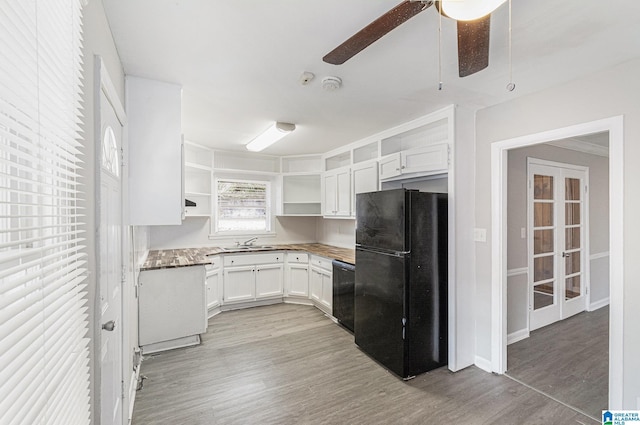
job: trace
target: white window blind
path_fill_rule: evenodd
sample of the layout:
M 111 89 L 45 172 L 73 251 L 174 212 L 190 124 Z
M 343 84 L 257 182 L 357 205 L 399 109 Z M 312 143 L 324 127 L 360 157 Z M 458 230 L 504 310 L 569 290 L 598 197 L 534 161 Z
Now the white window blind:
M 80 140 L 81 62 L 81 6 L 78 0 L 1 0 L 0 5 L 0 425 L 29 424 L 88 424 L 90 412 L 89 393 L 89 367 L 85 256 L 82 233 L 81 186 L 78 181 L 82 151 Z

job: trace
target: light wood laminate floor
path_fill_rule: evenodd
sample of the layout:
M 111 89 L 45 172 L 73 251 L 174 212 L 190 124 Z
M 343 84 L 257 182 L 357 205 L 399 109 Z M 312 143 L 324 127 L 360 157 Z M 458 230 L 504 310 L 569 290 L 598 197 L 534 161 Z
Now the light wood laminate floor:
M 599 423 L 506 377 L 489 374 L 472 366 L 454 374 L 443 367 L 405 382 L 392 375 L 357 348 L 350 333 L 334 323 L 313 307 L 288 304 L 269 306 L 226 312 L 212 318 L 202 344 L 196 347 L 174 350 L 146 358 L 142 366 L 142 373 L 148 377 L 136 398 L 133 425 L 169 424 L 173 425 L 220 424 L 417 424 L 440 423 L 457 424 L 595 424 Z
M 608 368 L 609 354 L 608 345 L 609 307 L 604 307 L 592 312 L 583 312 L 570 318 L 532 332 L 529 338 L 507 346 L 507 374 L 586 413 L 595 418 L 601 418 L 601 411 L 608 408 Z

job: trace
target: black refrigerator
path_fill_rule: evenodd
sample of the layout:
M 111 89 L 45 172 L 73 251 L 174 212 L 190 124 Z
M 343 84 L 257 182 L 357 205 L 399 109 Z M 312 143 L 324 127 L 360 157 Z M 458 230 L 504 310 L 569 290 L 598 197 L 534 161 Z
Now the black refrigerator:
M 407 379 L 446 364 L 448 343 L 447 308 L 447 257 L 448 249 L 447 226 L 447 195 L 402 189 L 357 194 L 356 199 L 356 257 L 355 296 L 355 343 L 367 354 L 388 369 L 402 378 Z

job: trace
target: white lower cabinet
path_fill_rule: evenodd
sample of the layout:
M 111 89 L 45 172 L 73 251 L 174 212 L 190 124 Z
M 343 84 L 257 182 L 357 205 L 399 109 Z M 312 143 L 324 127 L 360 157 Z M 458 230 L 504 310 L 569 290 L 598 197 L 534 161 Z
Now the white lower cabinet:
M 224 261 L 223 301 L 225 304 L 241 302 L 248 302 L 261 299 L 275 297 L 283 297 L 283 253 L 279 253 L 252 254 L 225 256 Z
M 255 265 L 245 266 L 229 268 L 225 268 L 224 273 L 224 302 L 226 303 L 244 301 L 250 301 L 255 299 Z
M 142 271 L 138 279 L 139 291 L 138 299 L 139 325 L 138 333 L 139 343 L 144 354 L 197 344 L 200 342 L 199 335 L 206 332 L 206 320 L 205 267 L 200 266 L 181 267 Z
M 266 265 L 265 264 L 256 266 L 256 299 L 275 296 L 283 296 L 283 264 L 272 264 Z
M 329 314 L 332 314 L 332 303 L 333 287 L 331 261 L 323 257 L 312 256 L 309 282 L 310 294 L 311 299 L 317 307 Z
M 211 317 L 218 311 L 222 303 L 222 276 L 219 264 L 219 258 L 216 258 L 211 265 L 205 266 L 206 274 L 207 307 L 207 317 Z
M 309 298 L 309 275 L 308 254 L 304 253 L 297 253 L 288 253 L 286 258 L 285 277 L 285 295 L 289 297 L 305 298 L 305 299 Z

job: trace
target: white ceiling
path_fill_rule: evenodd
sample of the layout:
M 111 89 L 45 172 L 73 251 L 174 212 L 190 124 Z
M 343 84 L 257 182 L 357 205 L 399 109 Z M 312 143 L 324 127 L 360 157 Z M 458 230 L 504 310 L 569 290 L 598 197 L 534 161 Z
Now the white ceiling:
M 183 85 L 183 131 L 187 140 L 222 149 L 240 149 L 273 121 L 293 122 L 298 130 L 263 152 L 275 155 L 321 153 L 368 136 L 454 103 L 480 108 L 550 87 L 640 56 L 640 2 L 636 0 L 513 0 L 513 78 L 517 90 L 508 93 L 508 5 L 502 5 L 492 16 L 490 63 L 487 69 L 463 79 L 458 78 L 455 21 L 442 18 L 442 91 L 438 91 L 438 14 L 433 7 L 408 21 L 342 65 L 336 66 L 322 62 L 322 57 L 350 36 L 400 2 L 395 0 L 102 0 L 125 71 L 129 74 L 177 83 Z M 324 76 L 339 76 L 344 86 L 336 92 L 323 92 L 320 82 Z M 313 72 L 317 77 L 307 86 L 300 85 L 298 80 L 303 71 Z

